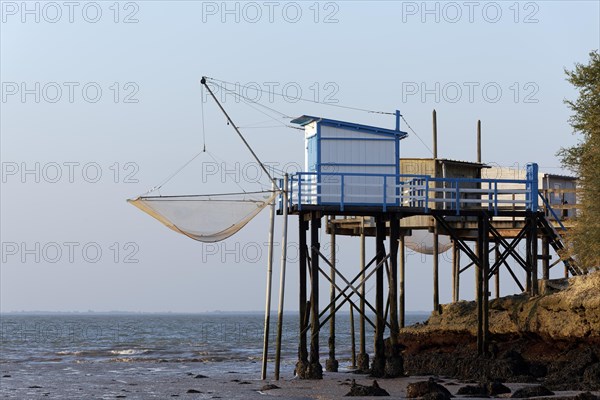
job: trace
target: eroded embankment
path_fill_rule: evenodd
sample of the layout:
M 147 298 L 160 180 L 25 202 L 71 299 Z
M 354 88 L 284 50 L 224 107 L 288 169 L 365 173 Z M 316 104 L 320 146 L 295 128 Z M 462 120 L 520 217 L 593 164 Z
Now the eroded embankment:
M 404 364 L 405 372 L 412 375 L 429 374 L 458 377 L 463 379 L 484 380 L 497 379 L 515 382 L 542 382 L 551 388 L 564 389 L 600 390 L 600 271 L 590 275 L 549 282 L 541 289 L 544 294 L 534 297 L 523 295 L 510 296 L 490 302 L 490 328 L 491 338 L 490 355 L 486 358 L 476 356 L 476 306 L 474 302 L 460 302 L 442 306 L 440 313 L 432 315 L 426 323 L 401 330 L 400 342 L 406 347 L 404 354 Z

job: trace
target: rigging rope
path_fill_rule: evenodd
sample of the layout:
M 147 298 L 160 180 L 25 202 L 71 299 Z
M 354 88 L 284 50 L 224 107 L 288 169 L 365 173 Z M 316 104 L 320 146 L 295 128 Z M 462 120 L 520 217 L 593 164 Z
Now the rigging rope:
M 433 156 L 433 152 L 432 150 L 421 138 L 414 130 L 406 120 L 402 114 L 401 117 L 404 122 L 405 122 L 407 126 L 410 130 L 419 140 L 429 151 Z
M 202 84 L 201 89 L 201 115 L 202 125 L 203 145 L 203 151 L 206 151 L 206 142 L 205 123 L 204 102 L 204 87 Z
M 301 100 L 302 101 L 325 105 L 357 111 L 360 111 L 369 113 L 389 115 L 395 115 L 395 113 L 391 112 L 380 111 L 342 105 L 318 101 L 318 100 L 302 98 L 303 97 L 293 97 L 293 99 Z M 256 88 L 252 87 L 252 89 L 265 93 L 272 94 L 286 98 L 288 98 L 291 96 L 286 96 L 282 93 L 277 93 L 265 90 L 260 88 Z M 240 85 L 234 83 L 217 79 L 216 78 L 206 77 L 206 79 L 215 82 L 219 82 L 224 84 L 235 85 Z M 222 86 L 217 84 L 217 86 L 222 87 Z

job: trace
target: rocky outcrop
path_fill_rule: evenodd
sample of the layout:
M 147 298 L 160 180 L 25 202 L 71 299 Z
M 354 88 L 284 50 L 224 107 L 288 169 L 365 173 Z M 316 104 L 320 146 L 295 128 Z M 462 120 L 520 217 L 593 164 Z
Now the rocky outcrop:
M 510 296 L 490 302 L 490 325 L 491 339 L 490 354 L 486 357 L 476 356 L 476 305 L 472 302 L 461 302 L 442 306 L 439 314 L 433 314 L 426 323 L 403 329 L 399 340 L 406 348 L 403 353 L 405 372 L 410 375 L 434 374 L 488 382 L 497 380 L 515 382 L 539 382 L 554 390 L 600 390 L 600 271 L 589 275 L 553 282 L 544 289 L 546 294 L 534 297 L 524 295 Z
M 600 271 L 591 274 L 567 279 L 550 281 L 553 283 L 542 285 L 548 287 L 558 288 L 563 287 L 564 289 L 554 293 L 532 297 L 525 294 L 505 297 L 490 301 L 490 332 L 496 335 L 533 334 L 542 338 L 555 340 L 600 339 Z M 442 330 L 449 332 L 467 332 L 476 335 L 476 303 L 462 301 L 441 306 L 440 313 L 434 313 L 427 322 L 425 327 L 421 326 L 416 328 L 420 331 L 424 329 Z

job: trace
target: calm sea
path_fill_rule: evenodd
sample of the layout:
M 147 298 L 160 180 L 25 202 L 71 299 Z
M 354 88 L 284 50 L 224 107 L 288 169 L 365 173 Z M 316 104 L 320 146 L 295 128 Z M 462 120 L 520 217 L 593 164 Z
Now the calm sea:
M 0 317 L 0 344 L 1 364 L 20 363 L 123 362 L 145 361 L 150 362 L 202 362 L 218 364 L 225 361 L 246 364 L 261 361 L 263 342 L 263 315 L 259 313 L 231 314 L 227 312 L 189 315 L 178 314 L 102 315 L 93 314 L 55 315 L 33 315 L 5 314 Z M 298 344 L 298 315 L 290 313 L 284 317 L 282 348 L 283 361 L 295 364 Z M 351 331 L 348 315 L 336 315 L 336 349 L 338 358 L 342 363 L 351 359 Z M 325 357 L 327 350 L 328 326 L 321 331 L 321 352 Z M 270 349 L 275 348 L 276 314 L 271 319 Z M 407 324 L 425 321 L 427 314 L 408 314 Z M 367 324 L 367 341 L 368 351 L 372 346 L 372 328 Z M 356 343 L 358 347 L 358 316 L 355 316 Z M 275 354 L 271 349 L 270 357 Z
M 209 399 L 217 398 L 246 400 L 263 398 L 260 389 L 264 383 L 260 379 L 263 338 L 263 314 L 147 315 L 1 315 L 0 320 L 0 398 L 15 399 L 110 399 L 119 398 L 147 400 L 189 396 L 190 390 L 195 390 L 194 398 Z M 294 367 L 297 357 L 298 316 L 290 313 L 285 318 L 283 331 L 281 377 L 286 380 L 294 378 Z M 342 371 L 349 366 L 351 353 L 351 332 L 348 315 L 337 315 L 337 357 Z M 276 327 L 274 322 L 271 326 L 268 378 L 272 378 Z M 328 327 L 321 334 L 321 364 L 326 364 Z M 408 323 L 423 321 L 428 315 L 409 315 Z M 367 349 L 372 354 L 372 331 L 368 325 Z M 212 379 L 194 379 L 207 375 Z

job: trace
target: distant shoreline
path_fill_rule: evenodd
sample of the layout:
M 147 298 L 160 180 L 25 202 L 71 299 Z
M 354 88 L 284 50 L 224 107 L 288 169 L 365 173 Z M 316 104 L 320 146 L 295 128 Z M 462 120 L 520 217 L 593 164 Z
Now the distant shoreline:
M 187 316 L 194 315 L 264 315 L 264 311 L 226 311 L 217 310 L 213 311 L 186 312 L 172 311 L 158 311 L 154 312 L 150 311 L 70 311 L 18 311 L 0 312 L 0 317 L 5 316 L 9 316 L 26 315 L 35 316 L 58 315 L 62 316 L 75 315 L 159 315 L 183 315 Z M 432 311 L 406 311 L 406 315 L 430 315 Z M 298 315 L 298 310 L 292 311 L 285 311 L 283 315 Z M 277 310 L 272 310 L 271 313 L 272 317 L 277 314 Z

